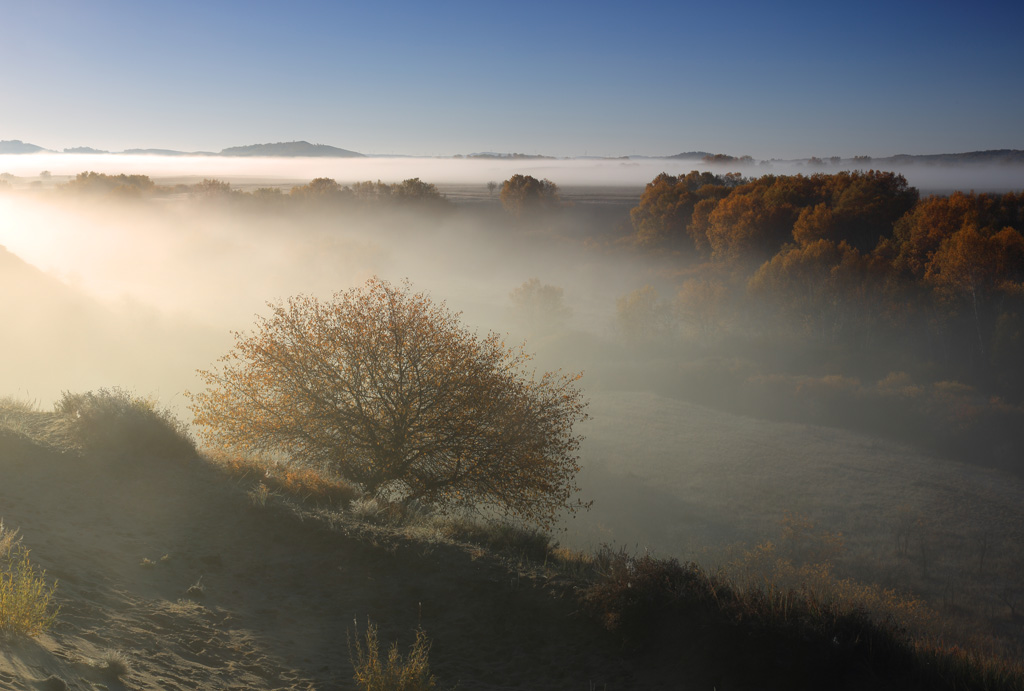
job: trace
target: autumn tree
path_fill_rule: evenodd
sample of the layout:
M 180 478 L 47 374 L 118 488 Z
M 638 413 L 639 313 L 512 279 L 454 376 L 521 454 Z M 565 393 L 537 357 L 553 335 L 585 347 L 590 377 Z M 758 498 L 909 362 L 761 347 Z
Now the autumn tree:
M 748 292 L 754 297 L 765 300 L 782 314 L 800 323 L 807 333 L 823 341 L 835 341 L 846 334 L 851 339 L 864 340 L 870 331 L 869 324 L 874 317 L 871 309 L 879 298 L 870 288 L 881 284 L 877 279 L 880 271 L 869 256 L 865 256 L 844 242 L 838 244 L 822 238 L 799 246 L 788 246 L 762 265 L 748 281 Z
M 726 320 L 726 301 L 728 297 L 728 287 L 720 280 L 711 276 L 688 278 L 677 291 L 674 308 L 676 314 L 680 321 L 688 325 L 696 334 L 699 340 L 706 341 L 723 327 Z
M 663 173 L 647 184 L 638 205 L 631 210 L 630 215 L 637 243 L 647 247 L 681 247 L 691 236 L 696 249 L 703 249 L 706 244 L 703 235 L 693 235 L 690 231 L 691 221 L 697 206 L 703 202 L 713 204 L 727 195 L 742 180 L 738 174 L 715 175 L 709 172 L 692 171 L 685 175 L 675 176 Z
M 216 179 L 209 179 L 207 178 L 191 186 L 190 195 L 194 198 L 208 200 L 218 200 L 230 198 L 238 193 L 237 191 L 232 189 L 230 183 Z
M 123 174 L 111 175 L 89 171 L 78 173 L 75 178 L 64 185 L 63 189 L 76 193 L 99 194 L 111 194 L 117 196 L 135 196 L 154 192 L 155 184 L 147 175 L 127 175 Z
M 564 302 L 564 290 L 560 287 L 543 283 L 537 278 L 531 278 L 512 291 L 509 295 L 512 305 L 513 316 L 532 334 L 546 334 L 563 327 L 573 312 Z
M 557 208 L 561 204 L 558 188 L 556 184 L 546 179 L 540 180 L 528 175 L 515 174 L 503 183 L 500 194 L 500 198 L 503 208 L 514 216 L 520 217 Z
M 302 295 L 271 306 L 271 316 L 259 319 L 252 334 L 237 334 L 234 348 L 212 369 L 199 372 L 207 389 L 190 397 L 201 441 L 229 453 L 261 455 L 333 470 L 376 496 L 402 501 L 419 500 L 443 510 L 484 506 L 548 528 L 561 510 L 575 511 L 580 501 L 572 503 L 581 437 L 572 428 L 587 417 L 577 375 L 567 376 L 548 372 L 536 378 L 527 368 L 530 358 L 521 348 L 507 348 L 496 333 L 480 338 L 460 324 L 458 316 L 405 283 L 398 287 L 374 277 L 362 287 L 335 294 L 330 301 Z
M 675 326 L 670 305 L 661 300 L 657 290 L 652 285 L 646 285 L 619 298 L 616 302 L 616 329 L 627 342 L 633 345 L 650 344 L 665 340 L 673 333 Z
M 342 201 L 351 196 L 351 192 L 332 178 L 321 177 L 313 179 L 305 185 L 292 187 L 289 193 L 291 198 L 314 204 L 331 203 Z
M 992 298 L 998 287 L 1015 289 L 1024 268 L 1024 239 L 1018 231 L 1008 227 L 997 233 L 989 234 L 979 230 L 971 224 L 966 224 L 963 228 L 944 240 L 928 261 L 924 279 L 934 290 L 941 301 L 955 309 L 958 303 L 965 303 L 973 320 L 979 355 L 986 357 L 986 334 L 988 321 L 994 321 Z
M 430 205 L 445 206 L 449 203 L 447 199 L 434 184 L 421 181 L 420 178 L 410 178 L 391 186 L 391 199 L 400 204 Z

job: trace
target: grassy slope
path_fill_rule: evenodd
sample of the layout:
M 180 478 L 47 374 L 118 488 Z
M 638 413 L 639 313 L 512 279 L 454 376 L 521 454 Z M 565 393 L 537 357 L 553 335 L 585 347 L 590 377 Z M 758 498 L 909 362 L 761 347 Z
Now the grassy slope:
M 621 655 L 616 643 L 595 623 L 579 615 L 576 603 L 549 595 L 540 582 L 475 548 L 429 539 L 416 539 L 339 514 L 301 514 L 274 501 L 264 509 L 255 508 L 243 488 L 200 460 L 155 462 L 142 456 L 121 459 L 68 453 L 36 444 L 31 437 L 49 436 L 47 416 L 36 413 L 15 432 L 0 431 L 0 513 L 9 527 L 19 526 L 35 562 L 60 582 L 56 597 L 62 608 L 56 628 L 38 639 L 0 646 L 0 687 L 30 690 L 53 674 L 73 688 L 170 688 L 305 689 L 346 687 L 353 676 L 345 638 L 368 618 L 380 625 L 382 640 L 410 644 L 415 627 L 422 626 L 433 642 L 431 669 L 447 686 L 460 682 L 463 688 L 557 689 L 593 683 L 611 688 L 672 688 L 677 680 L 668 669 L 638 667 Z M 116 649 L 126 652 L 132 669 L 120 682 L 104 672 L 98 660 Z M 198 582 L 203 593 L 186 594 Z
M 662 592 L 672 568 L 655 562 L 606 562 L 599 568 L 621 587 L 584 604 L 576 598 L 585 584 L 548 565 L 450 542 L 421 526 L 415 530 L 372 526 L 347 512 L 312 510 L 273 497 L 265 508 L 256 508 L 241 485 L 200 460 L 155 460 L 143 453 L 126 457 L 71 454 L 46 413 L 8 415 L 0 439 L 0 512 L 8 525 L 20 527 L 36 561 L 61 581 L 57 595 L 63 607 L 57 628 L 36 642 L 7 643 L 0 651 L 0 680 L 7 689 L 30 689 L 54 674 L 72 688 L 329 688 L 350 683 L 351 667 L 345 641 L 355 622 L 379 622 L 383 641 L 411 642 L 413 629 L 422 625 L 432 640 L 431 667 L 444 684 L 461 683 L 463 688 L 784 688 L 933 686 L 934 677 L 913 676 L 904 663 L 865 670 L 858 655 L 832 653 L 833 633 L 802 624 L 803 615 L 779 621 L 771 606 L 729 596 L 726 582 L 711 600 L 690 587 Z M 655 619 L 640 618 L 639 630 L 658 632 L 642 643 L 605 632 L 597 619 L 622 596 L 643 614 L 654 604 Z M 102 658 L 117 649 L 126 652 L 131 670 L 119 680 L 103 667 Z M 651 591 L 637 579 L 645 568 L 653 575 Z
M 594 394 L 584 455 L 590 465 L 580 479 L 584 492 L 595 498 L 595 510 L 570 524 L 574 541 L 593 546 L 603 540 L 679 558 L 695 558 L 710 566 L 725 564 L 761 541 L 780 542 L 780 522 L 786 511 L 802 514 L 814 523 L 818 532 L 841 533 L 846 547 L 835 561 L 839 574 L 911 592 L 927 599 L 944 617 L 1019 645 L 1024 639 L 1024 622 L 1012 616 L 1002 597 L 1018 586 L 1024 540 L 1024 484 L 1019 477 L 929 456 L 904 446 L 845 431 L 802 424 L 770 422 L 722 412 L 644 392 Z M 898 549 L 897 537 L 907 540 L 905 552 Z

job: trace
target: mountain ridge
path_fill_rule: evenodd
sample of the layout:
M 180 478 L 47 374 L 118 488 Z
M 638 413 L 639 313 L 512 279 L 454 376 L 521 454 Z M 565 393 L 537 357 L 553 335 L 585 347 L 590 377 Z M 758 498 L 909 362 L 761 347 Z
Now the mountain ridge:
M 301 157 L 348 158 L 381 157 L 376 154 L 366 154 L 325 144 L 313 144 L 303 139 L 289 142 L 263 143 L 229 147 L 218 152 L 200 151 L 190 152 L 158 148 L 134 148 L 116 152 L 101 150 L 86 146 L 63 149 L 63 153 L 88 154 L 238 157 Z M 974 165 L 991 164 L 1013 165 L 1024 164 L 1024 149 L 990 149 L 953 153 L 923 154 L 898 154 L 881 157 L 858 156 L 834 159 L 817 157 L 784 159 L 763 159 L 763 163 L 805 163 L 840 166 L 917 165 L 946 166 L 970 164 Z M 525 159 L 627 159 L 702 160 L 714 155 L 703 151 L 690 151 L 682 153 L 659 155 L 632 155 L 612 157 L 592 156 L 570 156 L 558 157 L 536 154 L 481 152 L 430 157 L 437 158 L 514 160 Z M 0 154 L 62 153 L 20 140 L 0 140 Z M 736 158 L 718 154 L 724 158 Z

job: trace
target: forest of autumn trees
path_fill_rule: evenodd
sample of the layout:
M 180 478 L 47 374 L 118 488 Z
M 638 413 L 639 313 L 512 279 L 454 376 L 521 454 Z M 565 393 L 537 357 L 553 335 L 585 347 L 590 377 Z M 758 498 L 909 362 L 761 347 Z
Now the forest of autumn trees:
M 956 194 L 923 198 L 899 174 L 871 170 L 825 174 L 741 178 L 738 174 L 718 175 L 694 172 L 682 176 L 660 175 L 647 185 L 640 202 L 631 212 L 635 240 L 641 247 L 703 258 L 698 274 L 730 286 L 732 292 L 752 299 L 747 325 L 765 331 L 788 331 L 813 342 L 842 345 L 866 355 L 895 348 L 935 367 L 944 374 L 1019 402 L 1024 391 L 1024 246 L 1024 194 Z

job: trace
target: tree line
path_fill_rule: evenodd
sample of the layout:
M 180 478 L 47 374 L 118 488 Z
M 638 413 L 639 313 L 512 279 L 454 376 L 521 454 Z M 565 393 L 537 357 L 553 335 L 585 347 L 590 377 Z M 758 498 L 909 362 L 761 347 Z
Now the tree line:
M 641 247 L 704 261 L 690 278 L 682 309 L 692 315 L 717 314 L 729 294 L 753 299 L 746 322 L 762 329 L 796 329 L 801 337 L 822 343 L 839 344 L 865 352 L 899 344 L 920 358 L 987 390 L 1020 400 L 1024 387 L 1024 277 L 1024 193 L 992 194 L 962 193 L 924 198 L 898 173 L 870 170 L 824 174 L 781 176 L 767 175 L 754 179 L 696 171 L 680 176 L 661 174 L 646 186 L 638 205 L 631 210 L 633 241 Z

